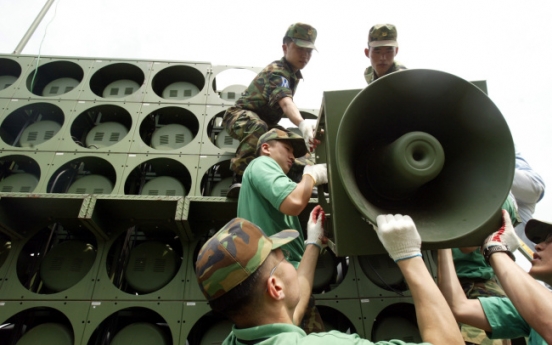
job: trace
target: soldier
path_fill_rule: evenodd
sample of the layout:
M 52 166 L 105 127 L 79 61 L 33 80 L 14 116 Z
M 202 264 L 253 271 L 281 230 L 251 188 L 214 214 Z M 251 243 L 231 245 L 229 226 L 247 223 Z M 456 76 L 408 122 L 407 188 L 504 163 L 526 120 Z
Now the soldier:
M 406 69 L 407 68 L 394 59 L 398 53 L 397 30 L 395 26 L 391 24 L 377 24 L 370 29 L 368 37 L 368 48 L 365 48 L 365 55 L 370 59 L 371 65 L 365 70 L 364 75 L 367 82 L 369 84 L 380 77 L 393 72 Z
M 196 275 L 201 289 L 213 310 L 229 318 L 234 324 L 231 332 L 222 344 L 226 345 L 243 344 L 303 344 L 333 345 L 348 344 L 368 345 L 373 343 L 354 334 L 347 334 L 336 331 L 306 334 L 297 324 L 311 290 L 314 272 L 319 253 L 318 247 L 314 243 L 322 243 L 324 239 L 321 218 L 315 208 L 308 220 L 308 245 L 298 270 L 286 260 L 286 254 L 280 247 L 300 235 L 294 230 L 285 230 L 269 237 L 257 226 L 243 219 L 237 218 L 228 223 L 201 248 L 196 264 Z M 379 215 L 377 219 L 379 238 L 390 255 L 398 264 L 409 286 L 416 309 L 417 320 L 423 341 L 434 344 L 461 345 L 463 341 L 452 314 L 425 265 L 420 252 L 421 240 L 411 217 L 398 215 Z M 377 342 L 377 344 L 399 345 L 405 343 L 399 340 Z
M 476 299 L 467 299 L 456 275 L 450 249 L 439 250 L 439 286 L 458 322 L 465 323 L 486 331 L 490 339 L 514 339 L 520 337 L 529 337 L 528 344 L 537 345 L 552 344 L 552 296 L 550 291 L 534 279 L 539 279 L 548 284 L 552 283 L 552 224 L 547 223 L 532 219 L 528 221 L 525 230 L 526 235 L 532 242 L 536 243 L 534 257 L 531 262 L 532 266 L 528 274 L 518 265 L 514 262 L 515 258 L 513 253 L 519 246 L 520 240 L 517 236 L 507 211 L 503 210 L 503 224 L 500 229 L 487 237 L 480 249 L 486 261 L 490 264 L 508 297 L 480 297 Z
M 295 23 L 290 26 L 284 35 L 282 48 L 284 55 L 280 60 L 276 60 L 266 67 L 256 76 L 242 96 L 233 107 L 229 108 L 224 115 L 223 122 L 226 131 L 234 138 L 240 140 L 235 156 L 231 161 L 231 169 L 234 173 L 233 182 L 226 196 L 230 198 L 238 197 L 242 176 L 247 166 L 255 157 L 255 150 L 259 137 L 271 128 L 278 127 L 278 123 L 285 114 L 293 124 L 298 126 L 307 145 L 312 151 L 320 141 L 314 139 L 313 126 L 305 121 L 297 107 L 293 101 L 293 97 L 300 79 L 302 79 L 301 71 L 308 63 L 311 57 L 317 35 L 316 29 L 305 23 Z M 298 165 L 302 166 L 309 163 L 304 159 L 296 162 Z

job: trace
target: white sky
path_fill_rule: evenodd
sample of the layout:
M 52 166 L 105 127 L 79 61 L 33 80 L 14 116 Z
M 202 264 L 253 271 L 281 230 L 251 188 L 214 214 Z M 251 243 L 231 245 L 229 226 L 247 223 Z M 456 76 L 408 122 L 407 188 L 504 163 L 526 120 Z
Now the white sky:
M 537 172 L 552 186 L 552 97 L 552 71 L 545 59 L 552 56 L 552 47 L 549 42 L 552 31 L 552 4 L 549 0 L 525 1 L 464 1 L 395 0 L 382 2 L 354 0 L 326 1 L 281 0 L 277 2 L 245 0 L 241 1 L 205 0 L 196 1 L 176 0 L 147 1 L 143 0 L 57 0 L 54 4 L 22 53 L 36 56 L 47 26 L 50 22 L 41 50 L 42 55 L 197 61 L 208 61 L 216 65 L 263 66 L 281 57 L 281 39 L 290 23 L 301 21 L 312 25 L 318 29 L 317 49 L 308 66 L 303 70 L 304 80 L 299 86 L 295 99 L 300 108 L 320 108 L 324 90 L 356 89 L 366 87 L 362 72 L 369 63 L 363 52 L 369 27 L 377 23 L 393 23 L 398 27 L 400 50 L 397 59 L 410 68 L 426 68 L 444 71 L 468 80 L 487 80 L 490 97 L 502 112 L 510 127 L 517 147 Z M 11 54 L 47 0 L 0 0 L 0 54 Z M 537 206 L 535 217 L 552 222 L 552 189 Z

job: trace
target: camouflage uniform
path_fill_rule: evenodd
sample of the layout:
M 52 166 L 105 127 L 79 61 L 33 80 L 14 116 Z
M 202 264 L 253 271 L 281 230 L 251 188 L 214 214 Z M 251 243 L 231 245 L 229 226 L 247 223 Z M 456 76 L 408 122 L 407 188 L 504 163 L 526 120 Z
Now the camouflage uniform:
M 286 97 L 293 98 L 302 75 L 300 71 L 294 72 L 292 66 L 283 58 L 273 62 L 264 68 L 254 79 L 235 105 L 227 110 L 223 118 L 223 124 L 229 135 L 240 141 L 235 157 L 231 161 L 231 170 L 241 176 L 250 161 L 254 159 L 257 142 L 261 135 L 273 128 L 285 129 L 278 125 L 284 114 L 279 104 L 280 100 Z M 317 35 L 316 30 L 309 25 L 298 23 L 291 26 L 286 33 L 286 37 L 293 37 L 293 41 L 300 46 L 310 43 L 312 47 Z M 296 160 L 297 164 L 304 165 L 309 162 L 303 160 Z
M 370 67 L 367 67 L 364 73 L 365 81 L 369 84 L 378 79 L 378 77 L 374 72 L 372 66 L 368 66 Z M 390 73 L 398 71 L 407 69 L 406 67 L 397 61 L 394 61 L 393 65 L 391 67 L 385 74 L 386 75 Z
M 376 24 L 369 30 L 368 39 L 368 45 L 369 49 L 380 47 L 398 47 L 397 39 L 398 33 L 396 27 L 392 24 Z M 368 66 L 363 74 L 368 85 L 378 78 L 372 66 Z M 397 71 L 406 69 L 406 67 L 395 60 L 391 67 L 386 71 L 384 75 Z
M 456 271 L 466 296 L 470 299 L 474 299 L 484 296 L 493 296 L 502 297 L 506 294 L 499 284 L 492 268 L 485 260 L 483 256 L 478 249 L 470 253 L 465 254 L 456 248 L 452 250 Z M 466 344 L 499 345 L 506 345 L 511 343 L 510 340 L 495 339 L 493 340 L 489 339 L 483 330 L 464 324 L 460 324 L 462 334 Z M 514 226 L 518 223 L 520 218 L 515 200 L 511 192 L 501 208 L 507 210 Z

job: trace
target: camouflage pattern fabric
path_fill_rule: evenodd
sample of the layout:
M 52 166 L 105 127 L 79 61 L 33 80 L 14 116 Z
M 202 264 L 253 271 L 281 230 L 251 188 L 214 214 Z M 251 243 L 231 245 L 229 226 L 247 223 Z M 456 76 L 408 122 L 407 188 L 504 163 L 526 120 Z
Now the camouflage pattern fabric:
M 312 294 L 309 299 L 308 305 L 307 305 L 305 314 L 299 326 L 304 330 L 306 334 L 324 332 L 324 324 L 321 316 L 315 304 L 315 299 Z
M 261 266 L 272 250 L 290 242 L 300 235 L 296 230 L 283 230 L 269 237 L 256 225 L 242 218 L 234 218 L 205 243 L 199 252 L 196 263 L 196 274 L 200 288 L 205 297 L 210 301 L 220 297 L 245 280 Z
M 230 135 L 241 141 L 236 151 L 235 157 L 232 158 L 230 167 L 233 172 L 239 175 L 243 175 L 245 169 L 252 160 L 256 157 L 257 145 L 260 137 L 271 129 L 275 128 L 288 133 L 290 132 L 278 124 L 273 124 L 269 125 L 264 121 L 254 112 L 233 107 L 227 110 L 223 120 L 224 126 Z M 304 166 L 314 164 L 314 160 L 308 153 L 307 155 L 296 159 L 289 173 L 302 173 Z
M 286 32 L 285 37 L 290 37 L 295 44 L 301 47 L 308 48 L 317 49 L 314 45 L 317 35 L 317 30 L 313 27 L 307 24 L 301 23 L 296 23 L 291 25 Z
M 284 130 L 277 128 L 273 128 L 261 136 L 258 141 L 256 148 L 256 152 L 259 152 L 261 145 L 268 142 L 272 140 L 283 140 L 287 142 L 292 146 L 294 151 L 294 155 L 301 157 L 308 153 L 308 151 L 304 140 L 302 136 L 296 134 L 290 131 Z
M 373 70 L 372 66 L 368 66 L 370 67 L 367 67 L 364 73 L 365 81 L 369 84 L 378 79 L 379 76 L 376 75 Z M 406 67 L 399 62 L 398 61 L 394 61 L 393 65 L 391 67 L 385 74 L 386 75 L 390 73 L 398 71 L 407 69 Z
M 398 47 L 397 40 L 398 33 L 396 27 L 392 24 L 376 24 L 369 30 L 368 43 L 369 47 L 387 46 L 391 46 Z
M 483 281 L 471 281 L 462 279 L 461 282 L 463 290 L 468 298 L 473 299 L 483 296 L 506 296 L 503 290 L 495 279 Z M 507 345 L 511 344 L 510 340 L 491 339 L 487 338 L 485 331 L 468 325 L 460 324 L 461 332 L 466 344 L 498 345 Z

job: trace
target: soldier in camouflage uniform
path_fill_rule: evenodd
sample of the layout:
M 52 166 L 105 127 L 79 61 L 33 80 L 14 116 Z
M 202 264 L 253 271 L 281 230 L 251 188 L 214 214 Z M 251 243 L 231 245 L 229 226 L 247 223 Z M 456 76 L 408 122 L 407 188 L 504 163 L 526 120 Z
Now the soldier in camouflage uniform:
M 483 296 L 494 296 L 503 297 L 507 295 L 497 281 L 496 276 L 492 268 L 485 260 L 478 247 L 470 247 L 466 248 L 456 248 L 452 250 L 457 275 L 460 281 L 467 298 L 476 299 Z M 487 337 L 485 331 L 466 324 L 460 324 L 462 334 L 466 344 L 497 345 L 508 345 L 512 342 L 509 340 L 496 339 L 492 340 Z M 507 198 L 502 207 L 509 213 L 512 223 L 515 227 L 519 222 L 519 218 L 518 208 L 514 196 L 510 193 Z
M 284 129 L 277 124 L 285 114 L 292 123 L 298 126 L 308 147 L 312 150 L 319 141 L 314 139 L 313 126 L 305 121 L 293 101 L 293 97 L 300 79 L 302 79 L 301 70 L 309 63 L 317 34 L 316 29 L 307 24 L 301 23 L 291 24 L 286 32 L 282 45 L 284 56 L 279 60 L 273 62 L 262 70 L 254 79 L 242 96 L 235 105 L 227 110 L 223 118 L 223 125 L 230 136 L 240 141 L 235 157 L 231 161 L 231 169 L 234 173 L 234 181 L 228 192 L 226 197 L 234 198 L 238 197 L 241 179 L 246 167 L 255 157 L 255 150 L 259 137 L 270 129 L 276 127 Z M 295 161 L 298 165 L 313 164 L 310 160 L 303 159 Z
M 318 247 L 327 241 L 323 234 L 323 211 L 318 205 L 309 216 L 307 247 L 298 271 L 286 259 L 285 252 L 280 248 L 300 235 L 294 230 L 283 230 L 269 237 L 258 227 L 252 223 L 240 218 L 233 219 L 203 245 L 199 252 L 196 264 L 196 274 L 200 288 L 213 310 L 229 318 L 234 324 L 230 333 L 221 345 L 256 344 L 292 344 L 315 345 L 327 344 L 336 345 L 347 344 L 368 345 L 373 343 L 354 334 L 348 334 L 337 331 L 306 334 L 302 329 L 296 326 L 301 318 L 312 286 L 316 264 L 320 251 Z M 436 344 L 459 345 L 463 344 L 453 316 L 427 269 L 421 256 L 420 248 L 421 240 L 413 222 L 408 216 L 387 215 L 377 217 L 378 236 L 391 256 L 395 259 L 411 289 L 422 337 L 426 341 Z M 375 343 L 381 345 L 407 345 L 400 339 Z
M 365 55 L 370 59 L 371 65 L 365 70 L 364 75 L 367 83 L 369 84 L 380 77 L 393 72 L 406 69 L 407 68 L 394 59 L 398 53 L 397 30 L 395 26 L 391 24 L 377 24 L 370 29 L 368 37 L 368 48 L 365 48 Z

